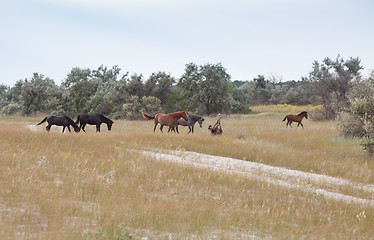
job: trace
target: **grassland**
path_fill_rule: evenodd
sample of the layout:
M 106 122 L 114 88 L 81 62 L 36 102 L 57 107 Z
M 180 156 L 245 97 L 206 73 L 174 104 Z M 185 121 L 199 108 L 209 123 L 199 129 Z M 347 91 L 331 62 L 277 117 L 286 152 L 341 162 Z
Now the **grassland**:
M 264 239 L 374 239 L 374 209 L 367 206 L 336 201 L 303 191 L 289 189 L 233 174 L 226 174 L 155 160 L 139 154 L 137 150 L 161 151 L 165 149 L 191 151 L 263 163 L 270 165 L 331 176 L 363 184 L 374 184 L 374 159 L 366 155 L 354 139 L 346 139 L 340 136 L 333 122 L 317 122 L 303 119 L 305 129 L 287 128 L 281 121 L 286 113 L 297 113 L 301 110 L 292 106 L 277 106 L 273 108 L 259 107 L 253 110 L 258 114 L 223 116 L 221 121 L 224 133 L 221 137 L 212 137 L 206 126 L 215 122 L 215 117 L 206 119 L 204 128 L 195 127 L 195 134 L 186 135 L 187 129 L 180 128 L 181 134 L 153 133 L 153 121 L 116 121 L 110 133 L 102 126 L 102 133 L 94 133 L 95 127 L 87 127 L 87 133 L 60 133 L 61 129 L 54 126 L 49 134 L 42 126 L 33 126 L 42 119 L 21 117 L 0 118 L 0 154 L 1 170 L 0 211 L 1 239 L 127 239 L 131 236 L 136 239 Z M 346 189 L 335 189 L 345 194 L 374 200 L 373 194 Z

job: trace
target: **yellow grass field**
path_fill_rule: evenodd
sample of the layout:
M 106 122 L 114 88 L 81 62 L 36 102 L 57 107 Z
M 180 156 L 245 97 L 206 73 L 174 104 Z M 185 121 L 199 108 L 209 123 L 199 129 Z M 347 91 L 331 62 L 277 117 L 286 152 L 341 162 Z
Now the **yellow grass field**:
M 303 110 L 313 111 L 314 106 L 298 107 L 284 106 L 260 106 L 253 108 L 255 115 L 223 115 L 221 122 L 223 129 L 223 136 L 211 136 L 206 127 L 216 122 L 216 117 L 206 117 L 203 128 L 195 127 L 195 133 L 186 135 L 188 128 L 179 127 L 180 134 L 167 133 L 167 127 L 162 135 L 158 128 L 153 134 L 153 121 L 135 121 L 117 120 L 109 133 L 103 123 L 101 133 L 95 133 L 95 126 L 86 126 L 86 132 L 61 134 L 61 128 L 53 126 L 49 134 L 45 129 L 46 125 L 34 126 L 44 117 L 0 117 L 0 161 L 1 165 L 0 214 L 0 239 L 374 239 L 374 207 L 330 199 L 307 191 L 312 183 L 298 182 L 303 190 L 291 189 L 242 176 L 153 159 L 140 154 L 140 150 L 159 152 L 166 150 L 189 151 L 256 162 L 279 167 L 324 175 L 347 180 L 360 184 L 374 185 L 374 158 L 367 156 L 355 139 L 347 139 L 340 136 L 333 122 L 316 122 L 309 119 L 303 119 L 304 128 L 286 128 L 283 119 L 286 114 L 296 114 Z M 374 192 L 320 184 L 324 189 L 359 198 L 374 200 Z

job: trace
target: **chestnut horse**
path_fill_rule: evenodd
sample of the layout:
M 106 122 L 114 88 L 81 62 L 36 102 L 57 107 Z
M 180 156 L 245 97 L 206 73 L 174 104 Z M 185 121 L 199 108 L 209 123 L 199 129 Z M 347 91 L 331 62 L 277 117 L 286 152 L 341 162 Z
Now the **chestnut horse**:
M 159 113 L 158 113 L 154 116 L 149 115 L 143 112 L 142 113 L 143 117 L 147 120 L 155 119 L 154 120 L 154 133 L 158 123 L 160 123 L 161 124 L 160 131 L 163 132 L 162 130 L 164 126 L 164 125 L 173 128 L 177 127 L 176 126 L 176 121 L 177 123 L 178 119 L 182 118 L 187 121 L 188 121 L 187 112 L 185 111 L 181 111 L 177 112 L 167 114 Z
M 308 119 L 308 113 L 305 111 L 301 112 L 300 114 L 296 115 L 290 115 L 284 116 L 286 117 L 282 120 L 285 121 L 287 118 L 287 121 L 286 128 L 289 124 L 290 127 L 292 127 L 291 124 L 293 122 L 297 122 L 298 124 L 297 126 L 301 125 L 303 128 L 303 124 L 301 122 L 304 117 L 307 119 Z

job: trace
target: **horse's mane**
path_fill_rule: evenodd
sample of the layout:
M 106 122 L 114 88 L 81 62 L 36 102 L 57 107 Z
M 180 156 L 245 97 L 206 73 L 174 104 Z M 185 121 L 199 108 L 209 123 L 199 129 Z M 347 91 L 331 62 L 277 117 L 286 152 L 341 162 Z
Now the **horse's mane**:
M 109 122 L 114 123 L 112 120 L 104 116 L 103 114 L 99 114 L 101 118 L 102 118 L 106 121 Z
M 202 119 L 202 116 L 191 114 L 189 114 L 188 117 L 189 118 L 193 119 L 191 120 L 195 120 L 198 121 L 201 117 Z
M 171 115 L 178 115 L 176 116 L 180 115 L 184 115 L 182 114 L 186 111 L 177 111 L 179 112 L 168 113 Z
M 68 116 L 64 115 L 63 117 L 67 119 L 71 126 L 72 125 L 74 128 L 75 126 L 78 127 L 76 123 L 70 118 Z
M 299 114 L 296 116 L 300 116 L 307 113 L 308 112 L 304 111 Z

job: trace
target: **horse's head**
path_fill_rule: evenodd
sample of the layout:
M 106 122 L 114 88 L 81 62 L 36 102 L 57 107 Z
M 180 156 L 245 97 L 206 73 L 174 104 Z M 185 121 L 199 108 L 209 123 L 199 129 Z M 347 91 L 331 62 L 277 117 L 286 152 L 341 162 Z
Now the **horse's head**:
M 202 128 L 202 126 L 204 119 L 205 118 L 201 117 L 198 119 L 198 122 L 201 128 Z
M 114 122 L 112 121 L 108 122 L 107 125 L 108 131 L 111 131 L 111 128 Z
M 74 131 L 78 133 L 79 131 L 80 133 L 80 127 L 77 126 L 79 125 L 74 125 L 76 126 L 72 126 L 74 127 Z
M 306 110 L 304 115 L 307 120 L 308 118 L 308 111 L 307 113 Z
M 187 113 L 188 112 L 184 111 L 182 112 L 182 116 L 181 116 L 184 120 L 188 121 L 188 118 Z

